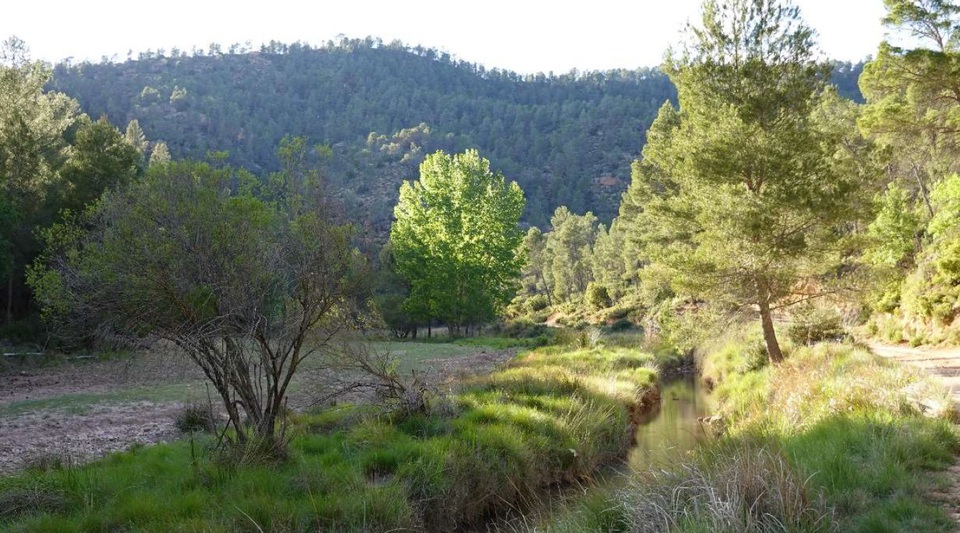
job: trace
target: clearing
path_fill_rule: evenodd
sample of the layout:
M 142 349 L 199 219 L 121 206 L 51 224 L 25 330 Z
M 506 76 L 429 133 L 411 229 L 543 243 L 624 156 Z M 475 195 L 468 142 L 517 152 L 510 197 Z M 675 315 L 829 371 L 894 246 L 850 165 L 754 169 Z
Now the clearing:
M 0 373 L 0 475 L 7 475 L 37 461 L 85 462 L 137 444 L 151 444 L 174 440 L 182 436 L 175 423 L 183 407 L 190 403 L 207 404 L 213 391 L 207 389 L 201 372 L 187 358 L 168 351 L 153 350 L 104 360 L 84 359 L 69 361 L 55 366 L 37 367 L 29 365 L 9 368 Z M 401 372 L 415 370 L 430 383 L 447 384 L 465 376 L 491 372 L 519 353 L 517 348 L 498 349 L 482 346 L 466 346 L 449 343 L 377 342 L 371 344 L 378 349 L 389 349 L 397 358 Z M 292 387 L 290 401 L 292 406 L 301 408 L 311 404 L 311 375 L 318 370 L 310 367 L 308 359 Z M 214 396 L 211 400 L 216 407 L 220 399 Z

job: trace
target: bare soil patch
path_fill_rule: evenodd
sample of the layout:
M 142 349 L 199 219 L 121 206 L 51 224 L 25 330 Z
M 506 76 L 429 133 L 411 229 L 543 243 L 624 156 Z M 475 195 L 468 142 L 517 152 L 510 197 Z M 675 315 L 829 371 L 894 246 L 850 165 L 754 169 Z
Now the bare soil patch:
M 955 406 L 960 409 L 960 348 L 915 348 L 907 346 L 871 343 L 870 348 L 878 355 L 920 368 L 937 377 L 949 390 Z
M 202 374 L 188 359 L 160 350 L 140 354 L 124 359 L 70 362 L 45 368 L 16 368 L 0 374 L 0 475 L 10 474 L 37 460 L 57 458 L 68 464 L 82 463 L 137 444 L 145 445 L 171 441 L 181 436 L 174 423 L 184 405 L 183 401 L 154 401 L 132 398 L 128 401 L 96 402 L 96 395 L 107 395 L 139 387 L 204 381 Z M 479 346 L 473 354 L 424 360 L 420 371 L 428 382 L 440 385 L 450 384 L 467 376 L 489 373 L 514 357 L 519 349 L 496 350 Z M 305 407 L 311 403 L 303 392 L 291 396 L 291 407 Z M 8 409 L 20 402 L 29 402 L 46 399 L 37 409 Z M 94 395 L 89 405 L 71 405 L 71 398 L 87 394 Z M 310 379 L 308 370 L 303 377 Z

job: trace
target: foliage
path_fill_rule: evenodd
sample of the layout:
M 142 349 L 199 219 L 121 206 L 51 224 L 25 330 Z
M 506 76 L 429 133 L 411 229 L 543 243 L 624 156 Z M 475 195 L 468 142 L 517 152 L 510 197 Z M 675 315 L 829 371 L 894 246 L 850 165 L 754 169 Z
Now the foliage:
M 770 359 L 778 362 L 783 358 L 771 319 L 775 307 L 789 304 L 797 289 L 808 286 L 822 274 L 836 272 L 843 226 L 856 219 L 863 174 L 871 168 L 859 163 L 862 145 L 850 132 L 852 109 L 823 89 L 825 66 L 814 61 L 813 32 L 800 20 L 798 10 L 789 3 L 739 0 L 731 2 L 706 2 L 701 26 L 690 29 L 691 45 L 670 57 L 665 67 L 679 91 L 679 111 L 666 103 L 653 125 L 622 210 L 630 215 L 630 238 L 640 243 L 641 257 L 668 268 L 673 286 L 685 294 L 710 297 L 715 305 L 758 310 Z
M 34 231 L 36 227 L 48 224 L 52 214 L 48 201 L 60 185 L 59 169 L 70 156 L 70 148 L 65 135 L 78 117 L 77 102 L 62 94 L 43 90 L 51 74 L 49 68 L 40 61 L 30 61 L 26 44 L 14 37 L 3 42 L 0 48 L 0 192 L 0 223 L 0 272 L 6 274 L 4 291 L 6 322 L 10 323 L 15 315 L 22 316 L 26 310 L 22 279 L 24 267 L 32 260 L 38 249 Z
M 787 330 L 787 336 L 796 345 L 806 344 L 808 345 L 824 341 L 836 341 L 841 340 L 847 335 L 841 323 L 841 315 L 833 308 L 823 306 L 806 305 L 796 308 L 793 314 L 793 322 Z
M 929 189 L 946 174 L 957 171 L 957 156 L 960 152 L 954 125 L 960 113 L 960 95 L 953 88 L 960 62 L 956 29 L 960 10 L 952 1 L 934 0 L 886 0 L 887 16 L 883 21 L 893 30 L 888 37 L 909 36 L 906 41 L 916 47 L 907 50 L 886 39 L 881 45 L 875 58 L 865 66 L 860 83 L 866 102 L 859 123 L 862 130 L 890 147 L 893 157 L 891 166 L 894 176 L 917 198 L 922 200 L 929 215 L 934 214 L 929 197 Z
M 102 118 L 94 123 L 85 117 L 81 121 L 73 143 L 73 155 L 60 171 L 65 184 L 53 192 L 61 196 L 56 203 L 61 209 L 79 213 L 88 205 L 98 200 L 104 191 L 125 186 L 140 177 L 142 173 L 142 160 L 135 146 L 131 145 L 118 129 Z
M 239 442 L 247 440 L 249 431 L 263 442 L 273 439 L 284 410 L 288 385 L 304 359 L 328 347 L 336 333 L 349 326 L 351 298 L 360 292 L 355 288 L 358 259 L 349 243 L 350 229 L 329 222 L 329 209 L 315 182 L 291 168 L 265 187 L 245 172 L 192 161 L 153 166 L 144 180 L 108 194 L 82 221 L 69 221 L 46 232 L 47 252 L 31 271 L 30 281 L 49 320 L 71 326 L 69 331 L 167 340 L 198 364 L 221 398 Z
M 496 169 L 517 180 L 530 199 L 523 222 L 545 227 L 556 206 L 566 205 L 579 214 L 590 209 L 606 222 L 616 213 L 616 199 L 629 179 L 629 164 L 644 143 L 644 134 L 661 103 L 677 98 L 669 80 L 654 68 L 525 75 L 465 62 L 441 51 L 377 39 L 345 39 L 324 43 L 268 43 L 256 51 L 242 45 L 223 46 L 220 52 L 152 50 L 123 62 L 57 64 L 51 86 L 78 99 L 92 117 L 105 115 L 116 120 L 137 119 L 149 139 L 165 139 L 174 158 L 202 158 L 208 150 L 230 150 L 230 162 L 263 174 L 280 167 L 272 150 L 286 133 L 331 145 L 334 155 L 326 171 L 341 195 L 358 197 L 363 207 L 351 212 L 356 224 L 378 232 L 379 242 L 388 233 L 395 189 L 414 172 L 425 155 L 440 149 L 453 153 L 474 147 L 491 159 Z M 834 79 L 844 95 L 859 100 L 856 78 L 862 65 L 836 63 Z M 426 122 L 434 132 L 412 139 L 418 150 L 401 142 L 367 143 L 371 131 L 388 138 Z M 177 87 L 187 92 L 179 111 L 170 98 Z
M 913 205 L 912 199 L 907 190 L 895 182 L 891 182 L 884 194 L 878 195 L 875 201 L 877 212 L 876 218 L 869 226 L 868 235 L 871 241 L 865 255 L 873 265 L 888 267 L 896 267 L 911 263 L 917 246 L 917 238 L 921 228 L 921 220 Z
M 558 302 L 570 301 L 582 297 L 593 278 L 590 259 L 594 242 L 596 238 L 598 219 L 590 212 L 580 216 L 570 212 L 564 205 L 556 209 L 551 219 L 551 231 L 547 234 L 543 259 L 548 285 L 553 287 L 553 299 Z
M 507 183 L 502 174 L 491 172 L 488 162 L 473 150 L 451 156 L 439 152 L 428 157 L 421 165 L 420 180 L 401 185 L 391 238 L 397 271 L 410 285 L 410 294 L 405 304 L 412 315 L 423 320 L 443 320 L 457 328 L 471 324 L 481 324 L 497 315 L 514 293 L 522 261 L 519 249 L 523 235 L 518 225 L 524 202 L 523 193 L 515 182 Z
M 612 300 L 606 286 L 596 282 L 591 282 L 587 284 L 585 302 L 592 310 L 597 310 L 609 307 L 612 305 Z

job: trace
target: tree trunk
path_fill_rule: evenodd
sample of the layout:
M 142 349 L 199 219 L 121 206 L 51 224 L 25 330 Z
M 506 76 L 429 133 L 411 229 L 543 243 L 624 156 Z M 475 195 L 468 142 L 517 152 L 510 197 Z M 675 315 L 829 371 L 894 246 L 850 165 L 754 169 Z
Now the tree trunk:
M 775 331 L 770 308 L 769 303 L 766 298 L 761 298 L 759 305 L 763 334 L 770 361 L 775 364 L 781 363 L 784 359 L 784 357 L 778 342 Z
M 427 337 L 429 340 L 432 336 L 432 319 L 428 319 L 427 333 Z
M 918 183 L 919 191 L 930 216 L 932 218 L 935 214 L 930 200 L 927 188 L 920 174 L 918 165 L 913 165 L 913 173 Z
M 12 271 L 8 277 L 7 290 L 6 315 L 6 322 L 8 325 L 12 323 L 13 318 L 12 311 L 13 292 L 14 276 Z

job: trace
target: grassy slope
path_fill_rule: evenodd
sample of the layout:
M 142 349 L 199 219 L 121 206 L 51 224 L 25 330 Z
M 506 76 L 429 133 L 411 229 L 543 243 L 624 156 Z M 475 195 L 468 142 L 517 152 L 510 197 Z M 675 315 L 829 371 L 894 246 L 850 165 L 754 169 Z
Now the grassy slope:
M 206 439 L 136 449 L 81 468 L 38 471 L 0 480 L 0 529 L 18 531 L 111 531 L 121 529 L 156 531 L 317 530 L 385 530 L 396 528 L 447 530 L 461 523 L 481 520 L 489 514 L 517 504 L 548 485 L 588 475 L 605 462 L 624 454 L 629 445 L 630 410 L 636 406 L 639 391 L 656 383 L 651 356 L 627 349 L 565 351 L 553 348 L 529 352 L 500 372 L 474 380 L 435 413 L 402 418 L 374 417 L 349 409 L 295 416 L 290 460 L 276 466 L 236 457 L 227 462 L 206 451 Z

